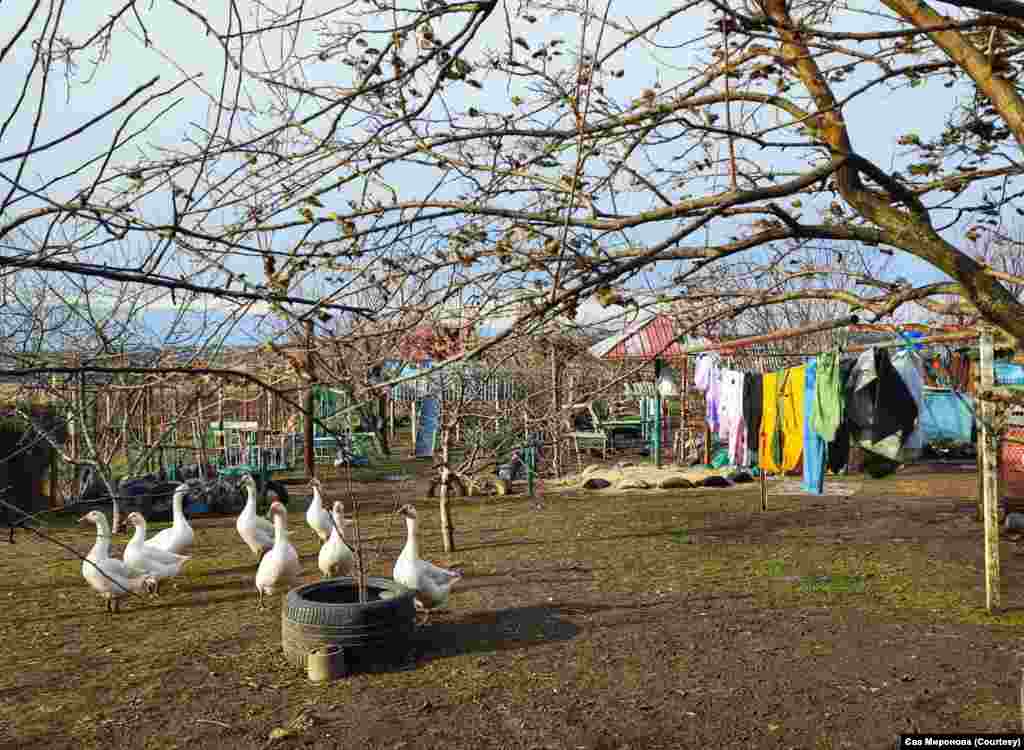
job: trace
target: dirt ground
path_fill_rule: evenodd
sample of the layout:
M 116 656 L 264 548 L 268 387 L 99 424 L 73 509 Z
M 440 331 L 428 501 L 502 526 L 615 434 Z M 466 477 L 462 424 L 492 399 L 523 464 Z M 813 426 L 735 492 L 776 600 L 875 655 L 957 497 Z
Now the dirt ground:
M 441 554 L 435 501 L 422 498 L 423 485 L 359 484 L 362 529 L 382 551 L 372 571 L 388 575 L 405 533 L 390 511 L 396 500 L 415 501 L 421 512 L 423 556 L 467 570 L 448 608 L 415 633 L 416 667 L 314 685 L 282 659 L 278 605 L 256 612 L 253 561 L 234 531 L 233 518 L 196 521 L 197 542 L 188 575 L 154 599 L 131 601 L 112 617 L 81 579 L 79 562 L 57 546 L 22 533 L 3 553 L 0 623 L 6 657 L 0 676 L 0 748 L 322 748 L 625 748 L 740 747 L 813 749 L 892 747 L 896 733 L 910 731 L 1014 731 L 1019 727 L 1020 637 L 1024 629 L 1024 560 L 1012 539 L 1002 543 L 1003 614 L 985 616 L 981 525 L 972 519 L 975 473 L 950 467 L 917 467 L 884 480 L 864 480 L 856 494 L 845 497 L 770 496 L 768 512 L 762 512 L 756 484 L 724 489 L 584 492 L 460 500 L 455 507 L 457 555 Z M 306 502 L 300 490 L 292 503 L 290 525 L 310 580 L 316 572 L 316 545 L 302 518 Z M 85 553 L 92 544 L 92 528 L 54 530 L 55 537 Z M 328 499 L 341 494 L 334 483 L 324 492 Z

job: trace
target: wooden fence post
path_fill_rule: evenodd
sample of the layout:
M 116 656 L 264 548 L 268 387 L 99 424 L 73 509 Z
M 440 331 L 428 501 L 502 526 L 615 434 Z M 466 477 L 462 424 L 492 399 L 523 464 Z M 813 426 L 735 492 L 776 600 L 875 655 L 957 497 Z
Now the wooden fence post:
M 996 438 L 991 428 L 994 414 L 994 404 L 990 401 L 981 401 L 981 424 L 979 429 L 982 452 L 979 458 L 979 469 L 982 473 L 985 552 L 986 607 L 989 614 L 994 614 L 1000 606 L 999 512 L 996 482 L 996 455 L 997 451 Z M 981 390 L 992 389 L 994 382 L 994 366 L 993 337 L 991 327 L 985 326 L 982 330 L 980 344 L 980 380 Z

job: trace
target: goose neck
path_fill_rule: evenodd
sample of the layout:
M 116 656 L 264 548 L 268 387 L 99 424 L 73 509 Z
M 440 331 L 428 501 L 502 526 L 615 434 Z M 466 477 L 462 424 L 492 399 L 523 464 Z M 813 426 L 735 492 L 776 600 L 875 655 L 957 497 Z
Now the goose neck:
M 177 524 L 180 520 L 184 520 L 183 506 L 186 493 L 183 491 L 176 491 L 172 499 L 172 510 L 174 523 Z
M 134 545 L 141 545 L 145 543 L 146 528 L 144 523 L 137 523 L 134 528 L 134 532 L 130 543 Z
M 273 522 L 275 533 L 275 544 L 283 544 L 287 542 L 288 536 L 286 519 L 283 513 L 279 512 L 273 515 Z
M 405 520 L 407 528 L 407 538 L 406 549 L 412 558 L 418 558 L 418 547 L 416 529 L 417 519 L 407 517 Z
M 257 500 L 255 490 L 251 487 L 247 487 L 247 496 L 246 503 L 243 509 L 243 514 L 248 515 L 256 515 Z
M 94 545 L 89 555 L 90 559 L 106 559 L 109 555 L 110 541 L 111 535 L 109 526 L 105 518 L 96 524 L 97 533 Z

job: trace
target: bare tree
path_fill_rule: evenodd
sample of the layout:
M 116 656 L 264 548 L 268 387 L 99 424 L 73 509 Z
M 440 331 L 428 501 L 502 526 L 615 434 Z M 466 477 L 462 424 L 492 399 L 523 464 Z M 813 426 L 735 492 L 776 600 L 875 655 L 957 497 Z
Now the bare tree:
M 174 344 L 214 353 L 232 336 L 273 348 L 315 319 L 318 337 L 334 336 L 360 363 L 330 376 L 368 394 L 396 380 L 366 375 L 387 358 L 394 334 L 466 300 L 513 321 L 500 332 L 434 361 L 439 367 L 549 330 L 555 320 L 576 320 L 586 299 L 630 315 L 647 306 L 676 306 L 689 330 L 778 324 L 752 311 L 777 306 L 781 318 L 861 309 L 880 320 L 914 304 L 935 313 L 973 314 L 1024 340 L 1021 302 L 1006 285 L 1024 283 L 1019 270 L 979 255 L 965 244 L 1019 201 L 1024 105 L 1015 81 L 1024 63 L 1023 26 L 1011 6 L 941 11 L 915 0 L 885 0 L 861 9 L 834 3 L 758 0 L 738 5 L 709 0 L 628 7 L 584 1 L 325 2 L 202 9 L 180 3 L 72 9 L 62 0 L 5 4 L 0 69 L 14 81 L 0 128 L 0 268 L 15 305 L 0 326 L 6 355 L 21 368 L 46 368 L 48 352 L 75 350 L 90 358 Z M 907 99 L 927 91 L 929 107 L 890 118 L 850 116 L 894 93 Z M 942 274 L 937 282 L 915 283 L 891 259 L 912 258 Z M 172 326 L 152 324 L 156 311 L 179 313 Z M 200 32 L 185 50 L 179 44 L 185 29 Z M 149 66 L 117 59 L 128 48 Z M 86 115 L 64 114 L 69 97 Z

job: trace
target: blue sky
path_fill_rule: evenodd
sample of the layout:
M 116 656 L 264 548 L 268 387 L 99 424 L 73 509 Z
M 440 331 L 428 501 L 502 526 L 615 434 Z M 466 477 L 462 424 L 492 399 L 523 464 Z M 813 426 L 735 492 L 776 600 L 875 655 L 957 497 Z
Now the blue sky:
M 158 87 L 166 88 L 190 76 L 202 75 L 196 82 L 184 85 L 179 102 L 137 146 L 130 146 L 113 159 L 116 164 L 129 164 L 141 150 L 173 145 L 211 122 L 211 99 L 223 81 L 223 58 L 215 41 L 204 34 L 200 24 L 171 3 L 139 4 L 138 9 L 153 42 L 146 48 L 139 25 L 128 12 L 113 39 L 109 60 L 95 68 L 83 59 L 78 72 L 80 77 L 93 76 L 89 87 L 73 89 L 69 98 L 61 85 L 50 89 L 46 116 L 40 124 L 40 142 L 59 136 L 70 126 L 81 123 L 124 96 L 125 92 L 159 74 Z M 893 167 L 896 137 L 911 131 L 926 139 L 940 131 L 952 100 L 962 89 L 946 89 L 938 82 L 890 93 L 880 88 L 872 97 L 856 100 L 844 109 L 855 148 L 887 170 Z M 658 83 L 669 86 L 687 64 L 707 56 L 690 47 L 655 50 L 638 46 L 612 63 L 627 71 L 623 78 L 608 82 L 609 95 L 624 97 Z M 66 145 L 30 160 L 27 183 L 54 173 L 83 153 L 99 152 L 108 144 L 111 128 L 103 124 Z M 565 15 L 534 24 L 512 17 L 514 32 L 532 41 L 559 35 L 569 48 L 578 42 L 579 23 Z M 464 86 L 464 98 L 449 94 L 452 105 L 497 111 L 507 109 L 512 91 L 495 79 L 479 92 Z M 64 27 L 71 34 L 83 34 L 111 11 L 104 3 L 68 3 Z M 644 3 L 612 4 L 612 15 L 621 21 L 625 13 L 634 26 L 641 26 L 677 3 L 666 0 L 653 0 Z M 23 43 L 15 49 L 13 58 L 0 64 L 0 82 L 8 92 L 20 86 L 31 52 Z M 890 272 L 924 283 L 942 278 L 935 268 L 899 252 Z M 489 20 L 477 43 L 477 49 L 504 45 L 505 19 L 500 9 Z M 15 29 L 31 3 L 27 0 L 8 0 L 0 6 L 0 29 Z M 700 7 L 687 14 L 685 23 L 676 23 L 678 41 L 693 36 L 708 25 L 709 14 Z M 31 118 L 18 116 L 0 148 L 1 156 L 27 141 Z M 159 331 L 174 304 L 163 294 L 152 309 L 152 327 Z M 348 68 L 327 62 L 312 74 L 337 78 L 337 85 L 345 87 Z M 406 190 L 414 190 L 418 182 L 429 184 L 409 169 L 396 176 Z M 81 182 L 72 178 L 54 192 L 67 198 L 73 196 Z M 657 227 L 636 233 L 637 240 L 655 241 L 665 230 Z M 203 4 L 199 7 L 218 26 L 222 8 Z M 231 338 L 241 340 L 258 337 L 257 331 L 238 329 Z M 310 12 L 334 5 L 324 0 L 306 3 Z M 615 39 L 615 33 L 607 34 L 602 45 L 606 50 Z M 724 226 L 710 240 L 722 240 L 728 231 Z M 250 47 L 248 60 L 255 64 L 258 50 Z M 309 37 L 299 41 L 311 49 L 317 40 Z M 12 164 L 0 165 L 0 173 L 11 174 Z M 258 267 L 236 268 L 259 276 Z M 256 97 L 267 93 L 256 86 L 250 92 Z M 860 3 L 861 7 L 876 7 L 876 3 Z M 288 237 L 278 237 L 275 242 L 288 242 Z M 592 3 L 602 13 L 604 4 Z M 252 315 L 245 326 L 252 329 Z

